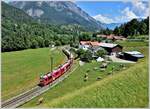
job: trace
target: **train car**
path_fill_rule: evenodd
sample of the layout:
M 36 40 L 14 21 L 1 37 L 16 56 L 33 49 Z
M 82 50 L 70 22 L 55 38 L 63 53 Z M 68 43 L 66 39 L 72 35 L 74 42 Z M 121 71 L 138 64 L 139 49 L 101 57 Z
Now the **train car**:
M 53 72 L 49 72 L 43 76 L 40 77 L 40 83 L 39 84 L 40 86 L 44 86 L 49 84 L 53 81 L 60 77 L 61 76 L 70 69 L 73 63 L 73 55 L 67 50 L 65 51 L 64 49 L 63 53 L 64 51 L 68 58 L 68 61 L 62 65 L 60 65 L 57 69 L 52 71 Z
M 53 80 L 54 80 L 61 76 L 61 69 L 60 68 L 58 69 L 53 71 L 52 74 Z

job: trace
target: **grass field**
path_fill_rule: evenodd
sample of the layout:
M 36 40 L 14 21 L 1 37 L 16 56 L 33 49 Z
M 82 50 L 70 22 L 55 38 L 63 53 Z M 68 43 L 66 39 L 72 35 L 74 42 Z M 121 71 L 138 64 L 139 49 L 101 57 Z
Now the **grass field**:
M 54 66 L 57 66 L 64 61 L 65 61 L 65 56 L 62 52 L 61 50 L 57 49 L 50 52 L 49 48 L 40 48 L 38 49 L 33 49 L 25 50 L 21 51 L 11 52 L 2 53 L 2 100 L 4 100 L 14 96 L 22 92 L 31 88 L 36 85 L 38 84 L 40 74 L 48 72 L 50 69 L 50 53 L 53 54 L 54 62 L 53 60 Z
M 75 107 L 147 107 L 148 103 L 148 53 L 148 49 L 149 48 L 146 47 L 142 48 L 137 49 L 142 52 L 146 57 L 135 64 L 126 65 L 126 69 L 125 70 L 121 69 L 117 71 L 119 69 L 118 64 L 114 63 L 111 63 L 107 69 L 107 70 L 103 72 L 99 71 L 96 71 L 92 68 L 99 66 L 99 64 L 95 62 L 86 64 L 83 66 L 79 67 L 66 79 L 55 87 L 24 105 L 21 107 Z M 86 73 L 87 69 L 90 69 L 89 76 L 89 80 L 86 82 L 83 81 L 84 75 Z M 116 72 L 115 70 L 113 75 L 107 75 L 107 74 L 111 69 L 115 64 Z M 44 100 L 43 104 L 37 105 L 36 104 L 39 98 L 43 97 L 45 99 Z M 102 79 L 98 81 L 95 78 L 99 76 L 103 78 Z M 132 49 L 131 47 L 127 48 L 127 47 L 124 49 Z
M 106 76 L 110 76 L 108 74 L 112 68 L 112 66 L 115 66 L 115 70 L 114 73 L 120 72 L 116 70 L 121 70 L 119 66 L 121 64 L 114 63 L 110 63 L 110 64 L 106 70 L 105 71 L 101 71 L 98 69 L 99 70 L 94 70 L 95 67 L 100 67 L 100 63 L 95 62 L 89 63 L 88 63 L 83 66 L 79 66 L 70 76 L 61 83 L 59 84 L 55 87 L 51 89 L 45 93 L 38 97 L 37 97 L 30 102 L 24 105 L 23 107 L 37 106 L 36 104 L 39 98 L 42 97 L 44 98 L 45 102 L 45 103 L 40 105 L 42 106 L 41 107 L 46 105 L 44 104 L 48 104 L 51 100 L 64 96 L 63 95 L 69 94 L 67 93 L 72 93 L 76 90 L 80 90 L 80 89 L 92 84 L 93 84 L 97 81 L 97 77 L 101 77 L 102 79 L 108 77 Z M 88 81 L 85 82 L 84 80 L 84 76 L 88 69 L 90 69 L 90 71 L 88 73 L 88 77 L 89 77 Z M 128 66 L 127 63 L 126 66 Z M 78 64 L 77 65 L 78 67 Z
M 84 65 L 79 67 L 66 79 L 64 81 L 40 96 L 35 98 L 22 106 L 20 107 L 80 107 L 133 107 L 147 107 L 148 105 L 148 47 L 143 46 L 145 47 L 133 46 L 133 47 L 126 45 L 123 50 L 137 50 L 141 52 L 145 55 L 144 59 L 139 60 L 139 62 L 135 64 L 126 64 L 126 69 L 120 69 L 119 64 L 115 63 L 111 63 L 107 69 L 107 70 L 103 72 L 99 70 L 94 70 L 95 67 L 99 67 L 101 65 L 100 64 L 96 62 L 88 63 Z M 83 78 L 88 69 L 90 69 L 89 74 L 89 80 L 86 82 L 84 82 Z M 112 66 L 115 66 L 115 70 L 112 76 L 107 74 L 112 68 Z M 38 101 L 38 99 L 42 97 L 44 98 L 44 102 L 40 105 L 36 105 Z M 97 81 L 96 79 L 97 77 L 101 77 L 102 79 Z
M 146 63 L 142 62 L 141 63 L 136 65 L 136 67 L 132 67 L 127 70 L 121 72 L 117 74 L 104 79 L 93 84 L 80 89 L 81 90 L 75 90 L 74 92 L 70 93 L 67 94 L 62 97 L 57 98 L 46 104 L 45 102 L 44 106 L 47 107 L 45 106 L 54 107 L 78 107 L 82 108 L 89 107 L 148 107 L 148 70 L 147 72 L 148 66 L 143 65 Z
M 139 47 L 148 46 L 148 42 L 144 42 L 143 40 L 143 42 L 129 41 L 119 41 L 115 42 L 115 43 L 119 44 L 124 47 Z

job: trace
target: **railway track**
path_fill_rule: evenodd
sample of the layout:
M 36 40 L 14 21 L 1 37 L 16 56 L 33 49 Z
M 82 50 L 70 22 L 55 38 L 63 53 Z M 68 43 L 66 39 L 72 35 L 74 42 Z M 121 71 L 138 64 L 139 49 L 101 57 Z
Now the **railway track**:
M 9 107 L 13 108 L 20 107 L 18 106 L 22 105 L 32 99 L 38 96 L 48 90 L 62 81 L 70 75 L 76 68 L 71 72 L 70 71 L 71 69 L 65 73 L 60 77 L 58 78 L 54 81 L 48 85 L 43 87 L 37 86 L 28 91 L 25 92 L 17 96 L 5 101 L 1 103 L 1 107 L 4 108 L 11 108 Z
M 44 87 L 40 87 L 40 86 L 35 87 L 29 91 L 25 92 L 22 94 L 18 95 L 18 96 L 3 102 L 2 103 L 1 107 L 4 108 L 11 108 L 9 107 L 13 108 L 18 107 L 23 104 L 27 102 L 35 97 L 36 97 L 48 90 L 56 85 L 62 81 L 66 78 L 72 73 L 68 71 L 69 72 L 67 72 L 59 78 L 54 81 L 50 84 Z

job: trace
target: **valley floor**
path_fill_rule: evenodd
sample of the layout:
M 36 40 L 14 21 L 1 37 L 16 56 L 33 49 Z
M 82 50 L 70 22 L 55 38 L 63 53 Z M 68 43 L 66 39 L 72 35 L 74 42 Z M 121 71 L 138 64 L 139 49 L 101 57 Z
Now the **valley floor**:
M 145 58 L 134 64 L 125 64 L 125 69 L 119 67 L 120 63 L 110 63 L 105 71 L 97 70 L 95 69 L 99 68 L 100 64 L 100 63 L 95 62 L 83 64 L 85 65 L 81 66 L 80 67 L 77 61 L 76 62 L 76 66 L 79 66 L 71 75 L 61 83 L 56 86 L 45 93 L 25 104 L 21 107 L 79 107 L 77 108 L 86 107 L 147 107 L 148 105 L 148 47 L 144 46 L 146 47 L 126 47 L 123 49 L 128 50 L 137 50 L 141 52 L 145 55 Z M 88 81 L 84 82 L 84 76 L 87 71 L 88 71 L 89 77 Z M 38 99 L 42 97 L 44 100 L 43 104 L 37 105 Z M 112 67 L 113 66 L 115 66 L 115 70 L 111 73 Z M 101 79 L 97 81 L 97 77 L 100 77 Z
M 43 74 L 44 74 L 49 71 L 50 71 L 50 56 L 53 56 L 54 65 L 52 66 L 55 67 L 63 63 L 64 62 L 66 57 L 65 56 L 60 49 L 51 50 L 50 52 L 49 48 L 40 48 L 38 49 L 30 49 L 21 51 L 11 52 L 2 53 L 2 101 L 3 101 L 19 94 L 30 89 L 38 84 L 40 75 Z

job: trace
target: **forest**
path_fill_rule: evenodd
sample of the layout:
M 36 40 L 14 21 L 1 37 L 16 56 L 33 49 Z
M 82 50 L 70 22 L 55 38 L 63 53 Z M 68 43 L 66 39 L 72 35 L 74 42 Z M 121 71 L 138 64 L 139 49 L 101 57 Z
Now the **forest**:
M 113 30 L 107 29 L 109 28 L 104 29 L 97 33 L 100 34 L 104 34 L 108 35 L 113 34 L 120 36 L 128 37 L 128 36 L 132 37 L 136 36 L 135 37 L 139 35 L 148 35 L 149 31 L 149 17 L 145 18 L 147 19 L 143 19 L 137 20 L 139 19 L 133 19 L 130 21 L 126 23 L 122 24 L 118 27 L 117 27 Z
M 2 52 L 14 51 L 26 49 L 31 48 L 36 48 L 47 47 L 50 45 L 55 45 L 57 46 L 62 45 L 71 44 L 77 40 L 79 40 L 75 38 L 79 38 L 77 36 L 79 35 L 81 31 L 84 32 L 85 32 L 84 28 L 83 28 L 79 25 L 73 24 L 75 25 L 52 25 L 48 24 L 40 23 L 29 16 L 24 12 L 21 10 L 14 7 L 10 6 L 3 2 L 2 3 L 2 43 L 1 41 L 2 48 Z

